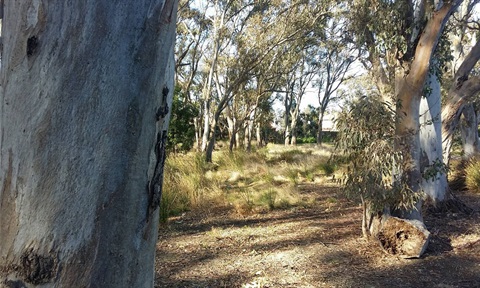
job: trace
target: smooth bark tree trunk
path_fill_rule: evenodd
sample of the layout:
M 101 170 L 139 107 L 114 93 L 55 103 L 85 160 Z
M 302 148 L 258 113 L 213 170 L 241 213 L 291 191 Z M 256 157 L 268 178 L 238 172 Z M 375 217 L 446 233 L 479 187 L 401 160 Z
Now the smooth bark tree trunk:
M 286 126 L 285 129 L 284 141 L 284 145 L 286 146 L 290 145 L 290 141 L 291 137 L 290 127 L 288 126 Z
M 236 117 L 232 113 L 229 105 L 227 105 L 226 110 L 228 130 L 229 132 L 229 153 L 233 152 L 233 149 L 236 148 L 237 142 L 236 143 L 237 135 L 237 121 Z
M 291 141 L 291 145 L 295 145 L 293 146 L 297 145 L 297 139 L 295 131 L 294 133 L 292 133 Z
M 247 120 L 245 130 L 245 150 L 247 151 L 251 151 L 251 143 L 253 131 L 253 121 L 251 120 Z
M 256 135 L 257 147 L 263 147 L 264 145 L 264 144 L 261 131 L 261 125 L 259 121 L 256 126 Z
M 469 159 L 476 154 L 480 153 L 480 144 L 478 132 L 478 127 L 477 116 L 474 109 L 473 104 L 469 104 L 464 107 L 463 112 L 462 122 L 460 126 L 462 142 L 463 146 L 463 152 L 464 152 L 463 156 L 465 160 Z
M 298 122 L 299 112 L 299 108 L 300 103 L 299 102 L 292 116 L 292 118 L 290 126 L 290 136 L 291 134 L 290 140 L 290 144 L 292 145 L 296 145 L 296 127 Z
M 193 122 L 194 123 L 195 135 L 196 150 L 199 151 L 200 151 L 201 147 L 201 143 L 200 138 L 201 140 L 200 134 L 201 136 L 201 130 L 199 122 L 200 118 L 198 117 L 194 117 Z
M 4 46 L 0 76 L 0 131 L 0 174 L 2 186 L 0 192 L 0 287 L 153 287 L 155 245 L 157 240 L 158 214 L 165 156 L 164 150 L 174 85 L 173 80 L 174 69 L 173 48 L 175 40 L 177 1 L 31 1 L 9 1 L 4 2 L 6 12 L 3 21 Z
M 317 123 L 318 124 L 317 137 L 317 143 L 318 145 L 322 145 L 323 139 L 323 125 L 324 111 L 320 108 L 319 115 Z
M 422 189 L 429 197 L 432 202 L 436 203 L 444 200 L 446 196 L 448 185 L 446 175 L 446 171 L 443 165 L 442 150 L 441 127 L 441 96 L 440 83 L 438 78 L 432 71 L 427 78 L 426 85 L 430 88 L 428 94 L 423 96 L 420 103 L 420 145 L 421 153 L 420 157 L 421 171 L 423 177 L 421 185 Z
M 457 72 L 455 73 L 454 82 L 450 88 L 449 91 L 446 104 L 442 110 L 442 131 L 443 157 L 444 163 L 448 165 L 450 158 L 450 153 L 453 141 L 453 136 L 458 126 L 464 108 L 474 97 L 480 93 L 480 76 L 470 76 L 471 71 L 480 58 L 480 38 L 472 48 L 460 66 Z
M 206 162 L 207 162 L 211 163 L 212 161 L 213 151 L 215 146 L 216 136 L 216 126 L 220 117 L 221 111 L 220 112 L 217 108 L 217 111 L 214 116 L 212 124 L 210 128 L 211 132 L 208 143 L 205 153 L 206 157 Z
M 403 152 L 402 175 L 407 186 L 414 193 L 421 193 L 421 184 L 423 178 L 421 172 L 421 152 L 419 126 L 419 107 L 422 94 L 425 83 L 430 67 L 431 58 L 446 23 L 451 14 L 462 1 L 454 1 L 454 2 L 445 3 L 436 11 L 432 14 L 432 18 L 428 21 L 422 33 L 416 46 L 414 58 L 408 68 L 408 73 L 397 71 L 396 82 L 396 96 L 398 103 L 396 113 L 397 117 L 396 130 L 396 135 L 398 139 L 396 144 L 399 150 Z M 421 199 L 416 204 L 416 209 L 395 211 L 394 216 L 400 216 L 400 218 L 422 220 L 421 205 Z
M 206 151 L 209 139 L 209 136 L 211 132 L 210 129 L 211 124 L 210 115 L 210 103 L 211 99 L 210 98 L 206 99 L 205 98 L 204 106 L 203 111 L 204 109 L 203 120 L 203 128 L 201 149 L 199 149 L 203 152 Z

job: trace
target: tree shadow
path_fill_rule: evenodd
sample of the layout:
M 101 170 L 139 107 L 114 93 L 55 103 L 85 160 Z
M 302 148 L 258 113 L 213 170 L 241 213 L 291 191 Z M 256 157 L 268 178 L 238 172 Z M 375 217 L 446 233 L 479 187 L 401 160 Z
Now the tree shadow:
M 423 259 L 413 259 L 409 260 L 396 258 L 390 256 L 389 261 L 385 261 L 385 268 L 379 267 L 382 263 L 375 263 L 359 257 L 356 253 L 342 251 L 340 252 L 333 252 L 319 259 L 322 264 L 327 263 L 327 265 L 334 263 L 338 266 L 331 265 L 333 269 L 328 269 L 328 272 L 317 276 L 313 276 L 311 280 L 317 282 L 330 283 L 344 287 L 480 287 L 480 268 L 478 264 L 478 258 L 472 257 L 467 257 L 451 253 L 438 257 L 430 257 Z M 348 262 L 348 272 L 340 266 Z
M 254 278 L 255 271 L 233 269 L 224 267 L 222 271 L 204 268 L 217 259 L 229 259 L 237 257 L 249 257 L 247 253 L 253 252 L 259 255 L 273 255 L 286 251 L 308 255 L 301 255 L 313 267 L 320 267 L 317 273 L 311 273 L 306 276 L 311 283 L 316 283 L 322 287 L 326 285 L 338 287 L 480 287 L 480 274 L 479 255 L 468 252 L 472 249 L 460 250 L 452 248 L 452 239 L 461 235 L 480 232 L 476 223 L 480 223 L 480 213 L 465 214 L 459 213 L 425 215 L 425 223 L 431 234 L 431 241 L 424 258 L 407 260 L 384 254 L 371 243 L 359 242 L 361 247 L 356 247 L 355 243 L 360 237 L 361 210 L 350 203 L 341 203 L 331 209 L 323 207 L 274 211 L 270 213 L 240 219 L 233 217 L 219 217 L 188 223 L 173 223 L 172 228 L 176 233 L 164 233 L 163 239 L 178 237 L 200 237 L 213 228 L 224 229 L 265 227 L 286 224 L 296 227 L 287 231 L 280 230 L 281 235 L 274 234 L 270 240 L 265 237 L 256 242 L 256 235 L 246 233 L 236 237 L 243 237 L 241 243 L 222 236 L 205 249 L 201 244 L 195 248 L 170 250 L 158 245 L 157 252 L 156 287 L 238 287 Z M 230 246 L 217 248 L 217 240 L 219 244 L 231 241 Z M 361 253 L 360 249 L 377 249 L 376 252 Z M 199 275 L 200 271 L 207 271 L 206 275 Z M 322 199 L 326 202 L 327 196 Z

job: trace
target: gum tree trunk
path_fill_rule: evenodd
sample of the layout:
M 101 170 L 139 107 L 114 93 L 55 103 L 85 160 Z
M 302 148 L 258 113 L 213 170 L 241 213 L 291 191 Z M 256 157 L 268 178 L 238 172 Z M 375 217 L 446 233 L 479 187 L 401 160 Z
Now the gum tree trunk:
M 469 104 L 464 107 L 462 117 L 463 115 L 462 122 L 463 122 L 460 126 L 461 130 L 462 140 L 464 155 L 464 159 L 469 159 L 476 154 L 480 153 L 480 144 L 478 132 L 478 121 L 473 104 Z
M 423 177 L 421 185 L 422 189 L 433 203 L 437 203 L 444 200 L 446 196 L 448 185 L 445 170 L 443 166 L 441 132 L 441 98 L 440 83 L 438 78 L 433 71 L 428 76 L 426 84 L 430 89 L 428 95 L 424 95 L 421 100 L 420 105 L 420 141 L 421 153 L 420 157 L 421 171 Z
M 444 163 L 448 165 L 450 157 L 450 152 L 452 145 L 454 132 L 456 131 L 460 122 L 460 118 L 466 105 L 475 98 L 474 97 L 480 93 L 480 77 L 470 75 L 472 70 L 480 58 L 480 38 L 472 48 L 464 60 L 455 74 L 454 78 L 454 82 L 449 91 L 446 104 L 442 110 L 442 132 L 443 154 Z
M 165 156 L 164 150 L 173 90 L 173 52 L 177 4 L 176 0 L 143 1 L 71 1 L 7 0 L 4 4 L 2 68 L 0 74 L 0 136 L 0 287 L 153 287 L 155 245 L 157 238 L 158 209 Z
M 396 113 L 398 116 L 396 126 L 397 146 L 399 150 L 403 151 L 404 162 L 402 166 L 402 174 L 409 189 L 416 193 L 421 193 L 421 184 L 422 180 L 421 165 L 420 118 L 420 103 L 429 69 L 432 56 L 444 27 L 451 13 L 459 5 L 461 1 L 457 1 L 454 3 L 444 3 L 442 7 L 436 11 L 426 25 L 420 38 L 415 50 L 415 56 L 409 66 L 408 73 L 403 72 L 397 73 L 396 86 L 396 96 L 398 103 Z M 399 216 L 400 218 L 422 220 L 421 207 L 421 200 L 416 204 L 416 208 L 409 211 L 396 211 L 393 216 Z

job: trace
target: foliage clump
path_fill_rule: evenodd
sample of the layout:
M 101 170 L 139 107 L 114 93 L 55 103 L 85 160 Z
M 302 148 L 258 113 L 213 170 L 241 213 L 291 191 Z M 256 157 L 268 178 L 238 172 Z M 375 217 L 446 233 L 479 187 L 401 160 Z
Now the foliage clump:
M 187 152 L 193 148 L 195 137 L 195 128 L 193 124 L 192 119 L 198 115 L 198 108 L 193 104 L 185 100 L 186 98 L 181 91 L 181 90 L 177 85 L 172 102 L 172 109 L 168 132 L 167 149 L 168 152 Z
M 339 130 L 336 149 L 336 156 L 346 163 L 346 171 L 341 179 L 347 197 L 361 200 L 364 208 L 364 221 L 368 209 L 372 214 L 383 210 L 385 206 L 395 209 L 411 209 L 417 201 L 417 193 L 413 193 L 401 182 L 405 182 L 400 178 L 393 180 L 395 175 L 400 175 L 402 159 L 401 152 L 395 150 L 395 129 L 394 112 L 384 103 L 374 97 L 363 97 L 358 100 L 352 101 L 343 112 L 338 115 L 336 125 Z

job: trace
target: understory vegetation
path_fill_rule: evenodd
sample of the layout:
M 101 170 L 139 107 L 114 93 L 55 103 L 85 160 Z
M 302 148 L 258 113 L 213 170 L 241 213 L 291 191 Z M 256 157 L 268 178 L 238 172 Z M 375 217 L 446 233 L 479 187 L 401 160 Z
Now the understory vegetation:
M 213 155 L 213 163 L 207 163 L 202 154 L 195 152 L 184 154 L 173 154 L 169 156 L 165 164 L 164 185 L 161 206 L 161 221 L 165 222 L 170 216 L 174 216 L 193 209 L 208 210 L 223 207 L 227 207 L 240 214 L 259 213 L 276 209 L 283 209 L 298 206 L 306 207 L 312 204 L 310 199 L 304 198 L 297 191 L 298 186 L 304 183 L 321 183 L 332 182 L 337 166 L 330 158 L 332 146 L 323 145 L 320 149 L 314 145 L 304 145 L 293 147 L 270 144 L 266 147 L 250 152 L 236 150 L 231 153 L 227 151 L 216 151 Z
M 465 168 L 465 183 L 468 190 L 479 193 L 480 191 L 480 159 L 479 157 L 475 157 L 471 159 L 470 159 Z

